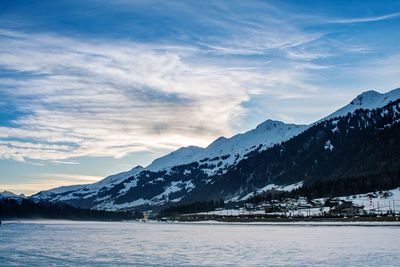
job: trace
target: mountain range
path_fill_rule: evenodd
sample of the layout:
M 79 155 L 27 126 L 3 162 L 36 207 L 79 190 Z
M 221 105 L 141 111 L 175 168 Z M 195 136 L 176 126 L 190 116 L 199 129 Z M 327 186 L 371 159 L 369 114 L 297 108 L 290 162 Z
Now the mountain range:
M 208 200 L 221 199 L 228 201 L 237 201 L 244 200 L 255 194 L 269 190 L 290 190 L 325 180 L 350 179 L 375 175 L 385 176 L 400 172 L 400 159 L 396 152 L 400 148 L 399 113 L 400 88 L 384 94 L 373 91 L 363 92 L 347 105 L 327 116 L 309 125 L 286 124 L 279 121 L 267 120 L 248 132 L 236 135 L 230 138 L 220 137 L 205 148 L 193 146 L 181 148 L 155 160 L 148 167 L 137 166 L 128 171 L 113 175 L 93 184 L 60 187 L 35 194 L 30 198 L 39 201 L 64 202 L 77 207 L 106 210 L 150 209 L 162 206 Z

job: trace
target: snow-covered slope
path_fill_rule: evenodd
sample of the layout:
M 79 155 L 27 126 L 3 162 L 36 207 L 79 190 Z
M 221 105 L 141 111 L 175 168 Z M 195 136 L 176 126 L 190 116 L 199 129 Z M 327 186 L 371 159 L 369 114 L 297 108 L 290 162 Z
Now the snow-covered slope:
M 256 128 L 244 133 L 236 135 L 230 138 L 221 137 L 217 139 L 205 148 L 203 148 L 192 146 L 181 148 L 152 162 L 146 169 L 152 171 L 158 171 L 170 168 L 176 166 L 186 164 L 193 162 L 208 162 L 215 161 L 218 156 L 218 163 L 225 168 L 233 164 L 239 160 L 246 154 L 255 149 L 260 145 L 265 148 L 286 140 L 298 134 L 307 128 L 307 125 L 286 124 L 280 121 L 267 120 L 256 127 Z M 213 168 L 212 173 L 216 173 L 216 168 Z
M 388 104 L 400 98 L 400 88 L 398 88 L 385 93 L 381 93 L 371 90 L 363 93 L 359 95 L 354 99 L 347 105 L 343 107 L 324 118 L 319 121 L 332 119 L 332 118 L 344 116 L 358 109 L 368 109 L 370 110 L 383 107 Z
M 157 171 L 170 167 L 184 164 L 189 163 L 195 160 L 196 157 L 203 152 L 204 148 L 199 147 L 195 146 L 189 146 L 187 147 L 183 147 L 176 150 L 166 155 L 155 160 L 149 165 L 145 168 L 148 170 L 153 171 Z
M 229 139 L 223 138 L 219 138 L 208 146 L 198 158 L 198 159 L 206 157 L 214 157 L 222 155 L 229 155 L 236 154 L 243 156 L 260 145 L 264 147 L 268 147 L 286 140 L 298 134 L 308 127 L 304 125 L 286 124 L 280 121 L 267 120 L 256 127 L 256 128 L 245 133 L 236 135 Z
M 95 187 L 109 187 L 119 183 L 126 179 L 135 175 L 139 173 L 145 169 L 141 166 L 139 165 L 135 167 L 128 171 L 119 173 L 114 175 L 109 176 L 104 179 L 100 181 L 90 185 L 88 188 Z
M 34 200 L 39 200 L 43 199 L 47 200 L 49 199 L 62 201 L 71 198 L 68 193 L 75 194 L 75 195 L 79 194 L 92 195 L 98 193 L 101 189 L 106 188 L 110 188 L 137 174 L 141 172 L 144 168 L 140 166 L 137 166 L 132 169 L 128 171 L 109 176 L 95 183 L 91 184 L 74 185 L 68 186 L 64 186 L 40 192 L 37 194 L 30 197 Z

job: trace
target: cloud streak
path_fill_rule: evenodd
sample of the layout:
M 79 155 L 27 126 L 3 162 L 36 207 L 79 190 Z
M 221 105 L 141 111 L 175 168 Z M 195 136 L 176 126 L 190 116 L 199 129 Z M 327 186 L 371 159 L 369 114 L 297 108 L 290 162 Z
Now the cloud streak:
M 395 12 L 397 13 L 386 14 L 388 15 L 375 16 L 360 18 L 354 18 L 336 19 L 328 20 L 328 22 L 340 24 L 360 23 L 371 22 L 381 21 L 395 18 L 400 17 L 400 12 Z

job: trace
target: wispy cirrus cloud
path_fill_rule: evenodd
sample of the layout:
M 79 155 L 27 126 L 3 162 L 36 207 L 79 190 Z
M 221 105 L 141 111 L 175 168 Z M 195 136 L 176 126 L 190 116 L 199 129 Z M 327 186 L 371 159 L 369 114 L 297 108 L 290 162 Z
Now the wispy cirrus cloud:
M 273 67 L 258 69 L 237 69 L 213 64 L 197 63 L 191 60 L 196 49 L 154 45 L 147 45 L 131 42 L 98 43 L 92 40 L 80 40 L 49 34 L 30 34 L 2 30 L 1 34 L 0 63 L 3 69 L 25 74 L 24 78 L 11 76 L 0 77 L 2 92 L 14 99 L 13 105 L 22 114 L 11 121 L 12 126 L 0 126 L 0 158 L 21 161 L 28 159 L 47 160 L 60 163 L 69 158 L 83 156 L 111 156 L 119 158 L 133 152 L 166 150 L 188 145 L 205 145 L 218 135 L 230 135 L 235 122 L 246 114 L 246 110 L 241 104 L 249 99 L 251 94 L 285 95 L 285 90 L 275 91 L 273 87 L 289 88 L 295 85 L 297 89 L 312 93 L 312 86 L 305 81 L 306 73 L 292 66 L 284 70 Z
M 81 163 L 74 161 L 67 161 L 55 160 L 53 161 L 52 162 L 52 163 L 59 164 L 74 165 L 78 165 Z
M 328 22 L 342 24 L 354 23 L 358 23 L 373 22 L 386 20 L 395 18 L 400 17 L 400 12 L 394 12 L 396 13 L 386 14 L 387 15 L 374 16 L 366 17 L 352 18 L 334 19 L 328 20 Z
M 225 2 L 214 2 L 203 7 L 202 3 L 174 2 L 163 2 L 145 7 L 149 14 L 160 13 L 159 21 L 151 20 L 150 27 L 159 34 L 160 38 L 140 28 L 141 23 L 133 23 L 137 16 L 144 21 L 150 19 L 137 14 L 124 20 L 125 16 L 115 25 L 117 33 L 134 38 L 114 38 L 114 34 L 105 38 L 81 34 L 62 34 L 49 31 L 30 31 L 0 29 L 0 69 L 9 74 L 0 76 L 0 96 L 5 96 L 13 101 L 0 101 L 0 108 L 16 110 L 17 115 L 0 126 L 0 158 L 20 161 L 39 160 L 48 161 L 58 164 L 75 164 L 70 158 L 85 156 L 109 156 L 120 158 L 132 153 L 146 151 L 169 151 L 185 145 L 206 145 L 217 136 L 233 134 L 247 115 L 258 108 L 261 118 L 279 118 L 296 122 L 296 111 L 291 110 L 289 101 L 311 98 L 316 99 L 321 96 L 321 80 L 325 71 L 335 68 L 338 63 L 332 59 L 338 55 L 361 54 L 370 52 L 368 45 L 350 43 L 330 37 L 330 28 L 311 29 L 302 23 L 306 16 L 308 25 L 313 17 L 306 15 L 299 17 L 283 8 L 263 2 L 236 2 L 230 5 Z M 89 17 L 96 21 L 100 15 L 106 20 L 123 11 L 144 7 L 130 1 L 102 3 L 101 7 L 111 10 L 110 14 L 101 9 L 90 9 L 65 15 Z M 22 18 L 19 24 L 8 26 L 12 28 L 25 29 L 29 23 L 41 23 L 34 20 L 24 24 Z M 396 13 L 368 19 L 382 20 L 399 16 Z M 3 19 L 11 22 L 16 15 L 11 14 Z M 165 27 L 153 27 L 159 25 L 165 22 Z M 135 35 L 135 31 L 140 32 L 143 36 Z M 45 15 L 43 21 L 50 19 Z

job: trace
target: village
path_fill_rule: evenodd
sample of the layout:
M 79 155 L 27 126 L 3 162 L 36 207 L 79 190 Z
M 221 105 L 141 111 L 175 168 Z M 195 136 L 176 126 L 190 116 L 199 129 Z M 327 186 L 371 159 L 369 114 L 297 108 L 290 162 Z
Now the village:
M 169 218 L 180 221 L 199 221 L 206 220 L 229 221 L 297 221 L 301 220 L 312 221 L 330 220 L 353 221 L 400 221 L 400 190 L 397 189 L 389 191 L 382 191 L 373 193 L 343 197 L 332 198 L 310 199 L 303 197 L 298 197 L 297 199 L 289 198 L 278 200 L 263 201 L 257 204 L 251 203 L 241 203 L 234 206 L 229 203 L 223 208 L 218 208 L 213 211 L 185 214 Z

